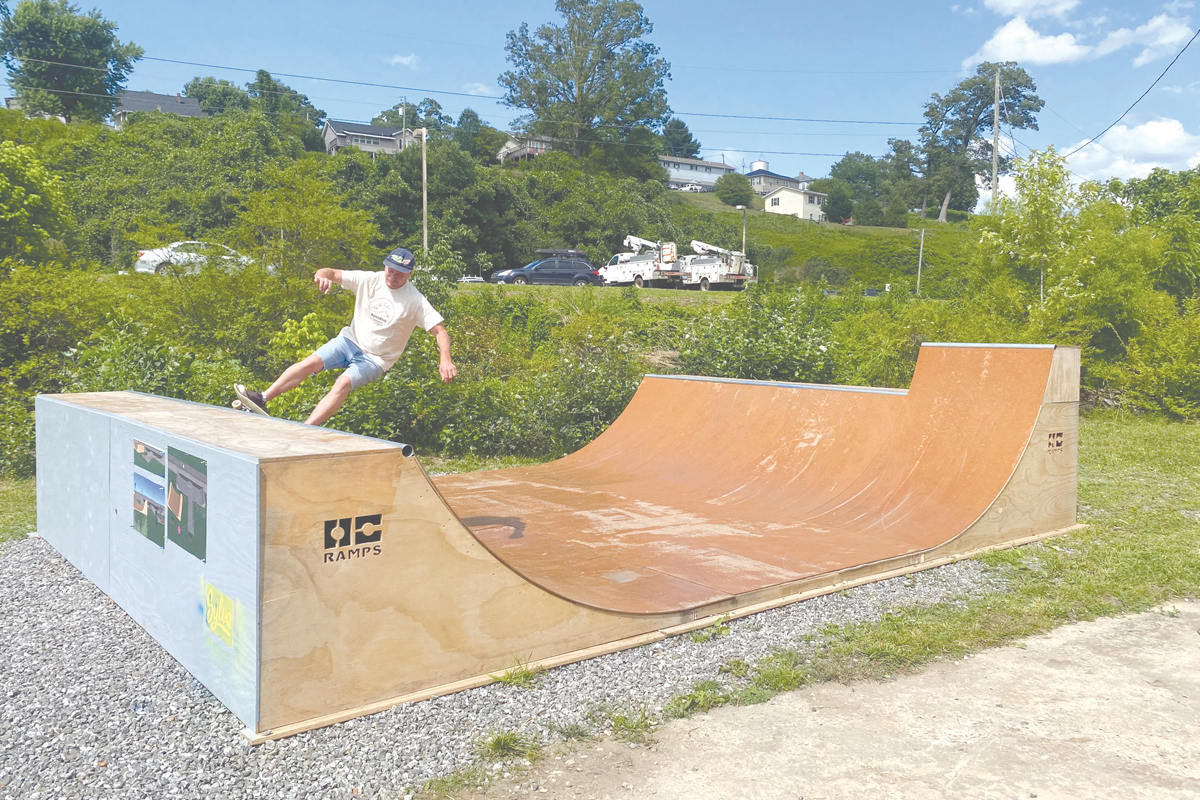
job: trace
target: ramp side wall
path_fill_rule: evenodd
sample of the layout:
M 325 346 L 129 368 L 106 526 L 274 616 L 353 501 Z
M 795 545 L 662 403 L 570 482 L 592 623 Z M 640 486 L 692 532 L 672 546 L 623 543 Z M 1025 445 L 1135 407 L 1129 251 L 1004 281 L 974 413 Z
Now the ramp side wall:
M 114 601 L 248 726 L 257 719 L 258 641 L 258 462 L 118 415 L 53 398 L 37 398 L 39 533 Z M 164 509 L 161 533 L 135 518 L 135 488 L 141 497 L 157 494 L 161 487 Z M 153 462 L 135 459 L 135 446 L 139 442 L 163 453 L 162 474 L 139 465 Z M 183 479 L 172 480 L 172 465 L 186 471 Z M 173 527 L 171 507 L 184 515 Z M 174 485 L 192 497 L 182 494 L 172 502 Z
M 554 596 L 523 579 L 486 550 L 458 520 L 415 459 L 385 453 L 264 464 L 265 510 L 263 590 L 261 716 L 257 732 L 281 728 L 478 676 L 501 673 L 518 663 L 550 658 L 668 627 L 695 617 L 688 613 L 636 617 L 593 611 Z M 326 523 L 333 521 L 334 542 L 325 541 Z M 341 520 L 349 520 L 350 536 L 343 537 Z M 358 544 L 357 527 L 368 541 Z

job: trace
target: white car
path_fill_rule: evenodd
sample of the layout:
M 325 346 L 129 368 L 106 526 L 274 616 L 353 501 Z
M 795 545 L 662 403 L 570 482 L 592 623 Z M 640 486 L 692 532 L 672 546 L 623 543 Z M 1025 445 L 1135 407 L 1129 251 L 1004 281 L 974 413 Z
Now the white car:
M 464 276 L 457 279 L 457 283 L 483 283 L 485 282 L 483 278 L 478 276 Z
M 208 242 L 192 241 L 174 242 L 162 248 L 139 251 L 134 267 L 134 272 L 156 274 L 169 274 L 175 272 L 182 274 L 196 274 L 206 265 L 216 265 L 228 271 L 237 271 L 251 264 L 252 260 L 223 245 Z

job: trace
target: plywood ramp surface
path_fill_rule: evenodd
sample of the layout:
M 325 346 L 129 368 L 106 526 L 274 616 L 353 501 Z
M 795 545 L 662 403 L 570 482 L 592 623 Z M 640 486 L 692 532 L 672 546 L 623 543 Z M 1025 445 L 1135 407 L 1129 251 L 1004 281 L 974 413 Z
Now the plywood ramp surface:
M 987 515 L 1026 457 L 1059 456 L 1061 491 L 1030 474 L 1025 494 L 1051 491 L 1063 508 L 1031 525 L 1046 530 L 1074 525 L 1074 422 L 1046 416 L 1042 407 L 1078 385 L 1078 351 L 1053 347 L 925 346 L 908 392 L 658 377 L 647 377 L 625 412 L 599 439 L 575 454 L 543 466 L 437 477 L 433 482 L 462 521 L 493 554 L 527 580 L 559 596 L 595 609 L 626 614 L 661 614 L 696 608 L 812 577 L 943 548 Z M 1059 454 L 1048 454 L 1039 427 L 1061 428 L 1067 422 L 1072 440 Z

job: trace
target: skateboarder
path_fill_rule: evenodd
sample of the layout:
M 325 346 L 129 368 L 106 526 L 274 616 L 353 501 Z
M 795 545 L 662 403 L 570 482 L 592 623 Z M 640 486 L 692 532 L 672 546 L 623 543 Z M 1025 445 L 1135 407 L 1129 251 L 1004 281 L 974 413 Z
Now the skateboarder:
M 415 327 L 419 326 L 436 337 L 440 354 L 439 371 L 442 380 L 448 383 L 456 377 L 457 369 L 451 360 L 449 335 L 443 324 L 443 318 L 408 280 L 416 259 L 408 249 L 396 248 L 385 258 L 383 272 L 320 269 L 313 275 L 317 288 L 328 295 L 334 283 L 356 294 L 351 324 L 307 358 L 288 367 L 270 387 L 261 393 L 236 383 L 234 389 L 243 408 L 266 415 L 266 405 L 276 397 L 298 386 L 308 377 L 325 369 L 344 369 L 332 388 L 316 406 L 306 421 L 309 425 L 321 425 L 340 409 L 350 392 L 381 378 L 402 354 Z

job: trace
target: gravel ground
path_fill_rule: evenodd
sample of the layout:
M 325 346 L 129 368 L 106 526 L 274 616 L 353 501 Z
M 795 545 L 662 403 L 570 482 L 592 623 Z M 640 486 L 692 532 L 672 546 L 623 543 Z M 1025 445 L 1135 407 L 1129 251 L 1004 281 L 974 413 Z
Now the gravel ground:
M 821 597 L 729 623 L 729 634 L 700 643 L 687 635 L 548 671 L 531 690 L 492 685 L 401 707 L 252 749 L 240 735 L 240 723 L 131 619 L 42 540 L 36 538 L 0 544 L 0 698 L 0 798 L 384 798 L 398 800 L 428 780 L 473 763 L 475 742 L 497 730 L 516 730 L 552 741 L 552 725 L 585 724 L 596 707 L 655 710 L 702 679 L 718 679 L 718 667 L 735 658 L 752 663 L 775 650 L 797 648 L 826 625 L 872 620 L 900 606 L 958 601 L 1003 588 L 1003 581 L 972 560 Z

